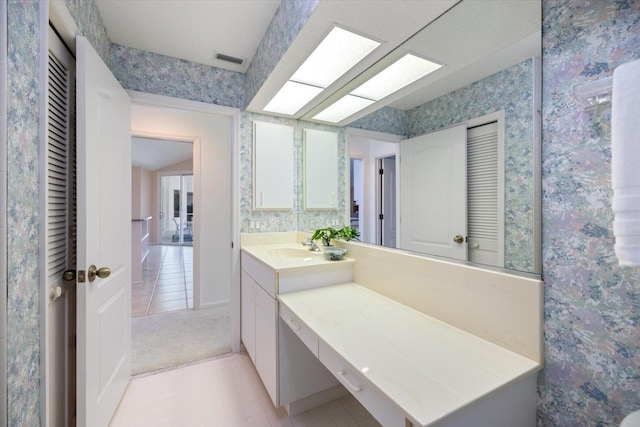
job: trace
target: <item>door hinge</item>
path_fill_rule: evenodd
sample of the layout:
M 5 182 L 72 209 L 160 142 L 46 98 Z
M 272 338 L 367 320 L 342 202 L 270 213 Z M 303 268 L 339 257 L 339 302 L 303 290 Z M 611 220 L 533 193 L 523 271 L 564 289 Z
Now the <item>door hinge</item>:
M 379 219 L 382 220 L 384 219 L 384 215 L 383 214 L 379 214 Z
M 384 169 L 380 168 L 382 169 L 379 169 L 379 175 L 383 175 L 384 173 Z
M 235 248 L 234 247 L 234 243 L 235 242 L 231 241 L 231 249 Z

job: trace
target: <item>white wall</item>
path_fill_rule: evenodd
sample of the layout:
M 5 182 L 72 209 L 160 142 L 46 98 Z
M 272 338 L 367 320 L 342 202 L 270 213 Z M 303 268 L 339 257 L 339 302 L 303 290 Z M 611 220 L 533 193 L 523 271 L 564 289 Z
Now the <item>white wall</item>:
M 132 219 L 146 218 L 153 215 L 152 195 L 153 189 L 153 172 L 145 168 L 133 166 L 132 169 Z
M 544 360 L 544 342 L 543 283 L 539 277 L 525 273 L 494 271 L 463 263 L 416 254 L 411 254 L 387 248 L 361 244 L 356 242 L 340 242 L 348 251 L 349 257 L 356 260 L 353 269 L 353 281 L 389 298 L 465 331 L 543 364 Z
M 136 136 L 152 136 L 170 139 L 189 140 L 194 141 L 194 151 L 193 166 L 195 185 L 194 194 L 194 211 L 199 213 L 194 219 L 194 304 L 195 308 L 229 303 L 231 296 L 231 275 L 232 255 L 230 243 L 233 239 L 232 232 L 231 177 L 232 169 L 231 116 L 164 108 L 133 104 L 132 109 L 132 133 Z

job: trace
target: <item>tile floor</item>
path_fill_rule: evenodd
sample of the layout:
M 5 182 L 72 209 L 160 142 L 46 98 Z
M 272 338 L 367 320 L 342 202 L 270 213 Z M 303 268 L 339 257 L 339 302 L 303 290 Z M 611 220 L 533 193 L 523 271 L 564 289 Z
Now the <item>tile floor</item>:
M 143 271 L 143 283 L 132 284 L 132 317 L 139 317 L 157 314 L 177 310 L 182 310 L 193 307 L 193 246 L 151 245 L 147 260 L 147 264 Z
M 134 427 L 143 426 L 166 427 L 304 427 L 381 426 L 355 398 L 349 395 L 289 418 L 283 408 L 274 408 L 247 354 L 232 354 L 172 370 L 134 378 L 130 383 L 109 427 Z
M 283 409 L 274 407 L 252 363 L 246 354 L 231 354 L 221 357 L 173 369 L 133 377 L 111 423 L 110 427 L 136 427 L 143 426 L 166 427 L 307 427 L 380 426 L 356 399 L 349 395 L 303 413 L 289 417 Z M 193 307 L 193 247 L 186 246 L 154 245 L 150 247 L 146 269 L 142 271 L 144 283 L 132 285 L 132 317 L 139 317 L 186 309 Z

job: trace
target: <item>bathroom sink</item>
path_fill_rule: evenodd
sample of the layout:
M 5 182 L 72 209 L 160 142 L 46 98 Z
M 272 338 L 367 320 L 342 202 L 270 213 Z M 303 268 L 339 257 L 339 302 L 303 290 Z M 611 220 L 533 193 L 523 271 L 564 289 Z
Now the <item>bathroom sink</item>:
M 268 255 L 270 256 L 282 258 L 307 258 L 311 259 L 315 254 L 307 249 L 285 248 L 280 248 L 278 249 L 272 249 L 268 251 Z

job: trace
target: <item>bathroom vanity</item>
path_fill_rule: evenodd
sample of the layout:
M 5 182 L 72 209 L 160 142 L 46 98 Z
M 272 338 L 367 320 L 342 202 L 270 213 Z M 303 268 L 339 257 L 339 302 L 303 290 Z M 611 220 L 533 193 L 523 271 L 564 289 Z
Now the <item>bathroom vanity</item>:
M 352 281 L 352 260 L 333 262 L 326 260 L 321 253 L 313 253 L 298 243 L 280 243 L 275 244 L 243 246 L 241 253 L 241 339 L 271 399 L 276 407 L 285 406 L 291 411 L 291 404 L 304 398 L 330 389 L 338 385 L 336 379 L 330 375 L 318 360 L 310 355 L 296 337 L 280 326 L 278 303 L 278 295 L 329 285 Z M 335 396 L 329 392 L 329 397 Z
M 275 405 L 292 410 L 291 404 L 300 401 L 322 403 L 341 391 L 351 392 L 383 426 L 536 426 L 536 374 L 542 367 L 542 283 L 537 277 L 507 274 L 366 245 L 346 243 L 348 260 L 333 262 L 308 252 L 297 242 L 246 245 L 242 244 L 242 339 Z M 300 407 L 304 410 L 313 405 L 308 403 Z M 260 309 L 263 299 L 265 311 Z
M 383 426 L 405 426 L 406 419 L 417 426 L 427 426 L 439 422 L 438 426 L 527 426 L 525 414 L 536 413 L 535 376 L 539 364 L 531 360 L 409 308 L 354 283 L 348 283 L 280 296 L 280 316 L 318 358 Z

